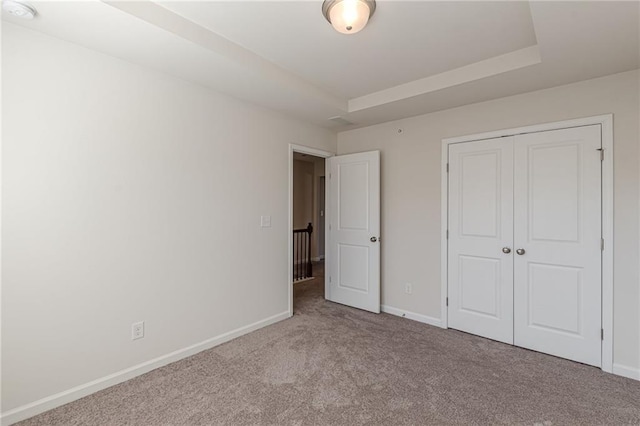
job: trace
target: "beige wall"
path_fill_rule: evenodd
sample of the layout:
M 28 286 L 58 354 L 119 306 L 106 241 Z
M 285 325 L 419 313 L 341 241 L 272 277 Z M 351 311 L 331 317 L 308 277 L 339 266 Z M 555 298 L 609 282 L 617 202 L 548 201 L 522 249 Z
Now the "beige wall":
M 615 203 L 614 364 L 640 370 L 640 285 L 638 265 L 639 253 L 639 72 L 633 71 L 583 82 L 467 106 L 341 133 L 338 137 L 338 154 L 344 154 L 377 149 L 381 151 L 382 195 L 382 304 L 436 318 L 440 318 L 440 258 L 441 142 L 444 138 L 528 125 L 610 113 L 614 113 L 615 181 Z M 408 282 L 413 284 L 413 295 L 404 294 L 403 285 Z
M 290 142 L 335 152 L 336 134 L 215 93 L 205 88 L 3 22 L 2 35 L 2 183 L 2 408 L 4 412 L 251 324 L 288 312 L 288 148 Z M 145 339 L 131 341 L 131 323 L 145 320 Z M 272 228 L 260 228 L 260 215 L 272 216 Z

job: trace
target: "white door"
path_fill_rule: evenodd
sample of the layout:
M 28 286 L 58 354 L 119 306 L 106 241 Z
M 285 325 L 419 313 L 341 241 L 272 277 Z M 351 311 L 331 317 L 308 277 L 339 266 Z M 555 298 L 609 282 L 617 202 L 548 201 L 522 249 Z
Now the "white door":
M 601 146 L 600 125 L 582 127 L 515 136 L 514 153 L 515 164 L 514 203 L 515 226 L 514 245 L 515 277 L 514 300 L 515 322 L 515 345 L 597 366 L 601 366 L 601 163 L 599 150 Z
M 449 147 L 449 214 L 448 275 L 449 279 L 448 296 L 448 322 L 450 327 L 507 343 L 513 343 L 513 253 L 511 252 L 513 237 L 513 137 L 508 137 L 476 142 L 456 144 Z
M 377 313 L 380 312 L 380 160 L 379 151 L 373 151 L 328 158 L 326 165 L 329 189 L 326 201 L 327 217 L 327 244 L 325 296 L 328 300 Z

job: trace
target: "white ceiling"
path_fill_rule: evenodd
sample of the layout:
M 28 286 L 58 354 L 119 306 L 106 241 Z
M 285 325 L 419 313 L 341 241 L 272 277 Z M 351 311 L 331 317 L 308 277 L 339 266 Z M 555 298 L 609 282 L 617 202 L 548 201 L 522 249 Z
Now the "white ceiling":
M 32 21 L 21 21 L 3 14 L 5 20 L 206 86 L 229 95 L 290 114 L 314 123 L 339 130 L 382 122 L 634 69 L 640 66 L 639 2 L 490 2 L 378 1 L 378 7 L 370 23 L 362 32 L 347 36 L 335 32 L 320 13 L 321 1 L 255 1 L 105 2 L 89 0 L 80 2 L 32 1 L 40 14 Z M 328 119 L 337 115 L 356 124 L 349 126 Z
M 380 1 L 368 29 L 351 36 L 345 36 L 331 29 L 320 13 L 321 2 L 257 2 L 248 6 L 246 2 L 160 2 L 163 6 L 225 37 L 276 64 L 316 83 L 330 92 L 350 98 L 357 97 L 537 44 L 528 4 L 524 2 L 404 2 Z

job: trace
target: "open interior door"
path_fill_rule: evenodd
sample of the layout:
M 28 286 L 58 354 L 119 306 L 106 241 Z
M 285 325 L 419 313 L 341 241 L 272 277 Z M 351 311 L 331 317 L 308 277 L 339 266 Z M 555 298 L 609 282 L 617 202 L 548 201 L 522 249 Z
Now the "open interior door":
M 380 152 L 373 151 L 332 157 L 327 160 L 326 165 L 328 180 L 326 232 L 327 251 L 326 255 L 325 296 L 327 300 L 378 313 L 380 312 Z

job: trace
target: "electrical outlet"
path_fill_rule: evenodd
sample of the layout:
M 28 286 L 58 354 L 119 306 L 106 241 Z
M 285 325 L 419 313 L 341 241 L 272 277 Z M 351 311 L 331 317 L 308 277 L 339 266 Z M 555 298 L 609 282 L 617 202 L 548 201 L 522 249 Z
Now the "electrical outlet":
M 144 337 L 144 321 L 140 321 L 142 322 L 137 322 L 132 324 L 131 332 L 131 336 L 132 340 L 140 339 Z
M 406 283 L 405 286 L 405 293 L 408 294 L 412 294 L 412 284 L 410 283 Z

